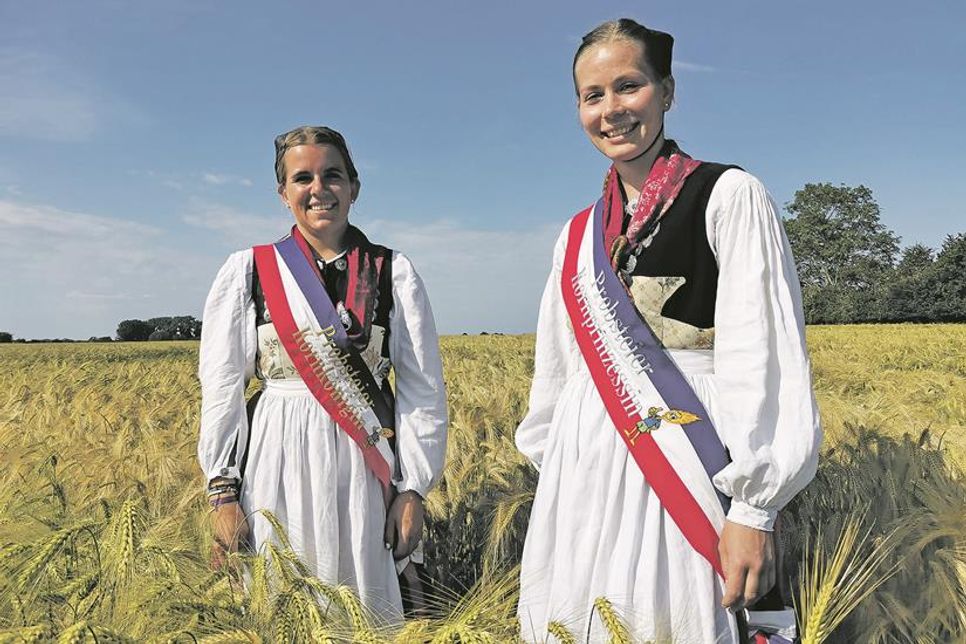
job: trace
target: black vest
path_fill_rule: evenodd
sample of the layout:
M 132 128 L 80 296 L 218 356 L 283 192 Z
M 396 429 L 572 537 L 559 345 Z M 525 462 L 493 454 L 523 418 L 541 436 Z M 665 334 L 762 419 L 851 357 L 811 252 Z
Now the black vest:
M 389 319 L 393 304 L 392 281 L 392 262 L 393 250 L 377 244 L 369 244 L 369 252 L 382 258 L 382 268 L 376 278 L 377 290 L 374 318 L 370 323 L 385 328 L 385 333 L 381 355 L 389 358 L 389 336 L 390 332 Z M 340 268 L 337 260 L 320 265 L 320 269 L 327 294 L 334 303 L 345 301 L 348 288 L 348 271 Z M 258 278 L 257 269 L 253 263 L 252 293 L 256 311 L 256 326 L 272 323 L 266 317 L 266 307 L 263 292 Z M 355 318 L 354 314 L 350 313 L 352 320 L 352 329 L 356 330 L 362 327 L 362 321 Z M 364 344 L 368 343 L 367 335 Z
M 687 179 L 671 207 L 663 217 L 650 245 L 643 250 L 632 273 L 633 276 L 670 277 L 683 277 L 686 281 L 665 303 L 660 315 L 704 329 L 713 328 L 718 274 L 717 263 L 708 242 L 706 227 L 706 211 L 711 192 L 720 176 L 727 170 L 736 166 L 713 163 L 703 163 Z M 629 219 L 625 216 L 625 231 Z

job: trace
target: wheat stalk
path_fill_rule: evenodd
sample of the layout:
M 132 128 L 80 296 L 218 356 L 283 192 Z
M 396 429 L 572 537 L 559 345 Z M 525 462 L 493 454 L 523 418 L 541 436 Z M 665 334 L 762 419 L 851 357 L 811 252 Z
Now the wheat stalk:
M 576 637 L 561 623 L 557 621 L 550 621 L 547 625 L 547 632 L 557 638 L 561 644 L 577 644 Z
M 861 515 L 851 515 L 840 533 L 835 550 L 829 555 L 821 545 L 812 554 L 806 546 L 803 564 L 803 578 L 800 605 L 798 609 L 800 634 L 803 644 L 819 644 L 825 641 L 845 618 L 871 593 L 897 571 L 897 565 L 884 571 L 878 570 L 894 548 L 894 533 L 874 546 L 871 552 L 866 555 L 864 547 L 869 535 L 868 530 L 860 536 Z
M 354 629 L 338 595 L 313 584 L 284 537 L 277 537 L 258 592 L 209 571 L 203 491 L 194 456 L 199 421 L 196 343 L 0 346 L 0 522 L 0 629 L 47 625 L 47 641 L 78 619 L 143 642 L 171 632 L 180 642 L 238 629 L 272 637 L 272 609 L 279 593 L 294 592 L 283 612 L 304 622 L 303 635 L 314 622 L 313 603 L 333 602 L 323 627 L 332 639 L 350 640 Z M 966 481 L 950 466 L 966 464 L 966 335 L 965 325 L 880 326 L 809 327 L 808 341 L 830 454 L 820 464 L 819 478 L 792 502 L 800 524 L 788 536 L 796 558 L 806 534 L 817 551 L 817 525 L 825 525 L 824 540 L 837 535 L 849 508 L 874 499 L 870 521 L 884 533 L 899 522 L 908 528 L 884 568 L 901 561 L 904 567 L 856 609 L 836 632 L 855 641 L 966 641 Z M 533 337 L 443 337 L 442 348 L 452 421 L 443 484 L 428 497 L 427 570 L 437 581 L 435 618 L 395 632 L 425 643 L 446 629 L 515 642 L 516 582 L 488 591 L 501 562 L 518 558 L 525 526 L 523 512 L 537 477 L 513 447 L 513 429 L 526 410 L 532 365 Z M 139 519 L 123 527 L 124 500 L 137 498 Z M 256 558 L 233 557 L 252 581 Z M 53 544 L 84 521 L 90 529 Z
M 261 644 L 262 639 L 256 632 L 246 629 L 234 629 L 236 630 L 227 631 L 208 636 L 198 640 L 199 644 Z
M 47 625 L 38 625 L 36 626 L 26 627 L 10 630 L 0 631 L 0 644 L 31 644 L 49 641 L 52 635 L 51 628 Z
M 356 635 L 371 630 L 370 626 L 365 617 L 364 610 L 353 590 L 346 586 L 337 586 L 336 592 L 342 607 L 350 619 L 351 625 Z
M 632 644 L 632 639 L 630 633 L 627 627 L 617 614 L 609 600 L 604 597 L 599 597 L 594 602 L 594 612 L 599 615 L 601 620 L 610 636 L 610 640 L 611 644 Z

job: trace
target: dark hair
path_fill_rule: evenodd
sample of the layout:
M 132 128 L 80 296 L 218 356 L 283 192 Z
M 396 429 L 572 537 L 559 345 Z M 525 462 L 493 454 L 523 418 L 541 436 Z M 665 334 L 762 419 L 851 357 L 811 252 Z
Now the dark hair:
M 350 181 L 358 182 L 358 173 L 352 161 L 345 139 L 339 132 L 324 126 L 301 126 L 275 137 L 275 171 L 278 184 L 282 185 L 285 180 L 285 169 L 283 159 L 286 152 L 291 148 L 300 145 L 319 145 L 326 144 L 334 146 L 340 153 L 346 166 Z
M 628 40 L 641 45 L 647 64 L 657 76 L 657 80 L 663 80 L 671 76 L 672 51 L 674 39 L 670 34 L 648 28 L 629 18 L 622 18 L 600 24 L 584 36 L 574 56 L 573 65 L 574 83 L 576 88 L 575 67 L 580 56 L 588 49 L 597 44 L 619 40 Z

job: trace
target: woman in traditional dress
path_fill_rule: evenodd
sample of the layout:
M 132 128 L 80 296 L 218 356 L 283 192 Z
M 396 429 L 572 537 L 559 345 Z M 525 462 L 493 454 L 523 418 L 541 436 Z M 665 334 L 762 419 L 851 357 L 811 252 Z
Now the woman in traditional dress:
M 396 567 L 403 568 L 422 535 L 423 500 L 442 472 L 446 441 L 446 402 L 435 323 L 423 283 L 407 256 L 373 243 L 348 221 L 351 205 L 359 195 L 360 180 L 342 135 L 326 127 L 301 127 L 275 138 L 278 193 L 296 220 L 290 234 L 279 242 L 232 253 L 214 280 L 204 311 L 199 371 L 202 388 L 201 428 L 198 452 L 214 514 L 215 564 L 246 540 L 256 549 L 276 536 L 262 510 L 271 511 L 285 529 L 293 547 L 312 572 L 325 581 L 356 587 L 364 603 L 389 623 L 400 619 L 402 607 Z M 246 387 L 253 374 L 261 380 L 261 391 L 246 404 Z M 389 388 L 389 369 L 395 371 L 395 393 Z
M 606 629 L 593 604 L 605 597 L 629 625 L 637 642 L 743 642 L 735 615 L 770 589 L 776 578 L 773 528 L 778 511 L 814 476 L 821 431 L 812 389 L 795 265 L 773 201 L 757 179 L 738 167 L 694 161 L 664 135 L 664 116 L 673 103 L 672 37 L 625 19 L 603 24 L 585 36 L 575 55 L 573 70 L 580 124 L 595 147 L 612 162 L 600 200 L 568 222 L 556 244 L 553 267 L 541 302 L 529 412 L 516 431 L 516 444 L 540 471 L 522 562 L 519 619 L 524 639 L 544 642 L 550 621 L 597 642 L 606 639 Z

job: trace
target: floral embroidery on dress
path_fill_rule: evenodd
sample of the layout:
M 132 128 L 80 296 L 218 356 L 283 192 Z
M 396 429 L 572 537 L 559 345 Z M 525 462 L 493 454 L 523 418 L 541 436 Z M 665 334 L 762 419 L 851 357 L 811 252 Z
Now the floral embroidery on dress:
M 300 377 L 282 345 L 273 324 L 264 324 L 257 327 L 258 347 L 256 360 L 258 376 L 262 379 L 269 379 L 274 380 L 296 378 Z

